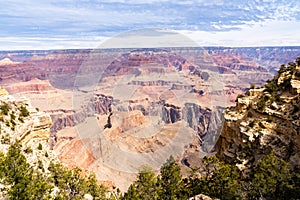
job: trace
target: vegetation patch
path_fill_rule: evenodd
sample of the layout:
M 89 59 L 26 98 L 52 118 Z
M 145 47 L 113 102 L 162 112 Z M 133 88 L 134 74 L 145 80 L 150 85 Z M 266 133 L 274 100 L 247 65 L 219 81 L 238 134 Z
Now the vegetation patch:
M 0 105 L 1 113 L 4 115 L 8 115 L 10 109 L 11 109 L 8 103 L 4 102 L 3 101 L 1 107 Z
M 30 113 L 27 109 L 25 105 L 24 107 L 23 104 L 20 108 L 20 116 L 22 117 L 26 117 L 30 115 Z

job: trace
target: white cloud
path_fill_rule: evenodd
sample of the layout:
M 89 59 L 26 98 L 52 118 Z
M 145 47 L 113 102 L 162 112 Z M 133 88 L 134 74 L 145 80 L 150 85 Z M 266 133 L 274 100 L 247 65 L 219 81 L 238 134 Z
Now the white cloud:
M 126 32 L 118 34 L 113 37 L 95 36 L 69 37 L 64 36 L 47 38 L 43 37 L 0 37 L 0 50 L 9 50 L 32 49 L 36 50 L 41 49 L 59 49 L 96 48 L 108 48 L 151 47 L 184 46 L 230 46 L 234 47 L 251 46 L 300 46 L 300 22 L 296 21 L 270 21 L 272 20 L 250 26 L 246 25 L 240 26 L 241 30 L 233 30 L 225 32 L 212 32 L 202 31 L 180 30 L 175 31 L 167 30 L 154 31 L 150 29 L 145 29 Z
M 154 28 L 163 29 L 173 29 L 190 37 L 201 45 L 247 46 L 268 45 L 299 45 L 299 14 L 300 4 L 298 0 L 280 1 L 273 0 L 263 1 L 257 1 L 191 0 L 178 1 L 164 0 L 84 0 L 47 0 L 43 1 L 35 0 L 8 0 L 0 2 L 0 49 L 22 49 L 26 48 L 41 49 L 72 48 L 93 48 L 95 37 L 107 38 L 132 29 Z
M 267 21 L 265 22 L 256 24 L 252 26 L 247 26 L 241 27 L 241 30 L 234 30 L 226 32 L 216 32 L 194 31 L 185 30 L 177 32 L 184 34 L 189 37 L 202 46 L 266 46 L 300 46 L 300 21 Z

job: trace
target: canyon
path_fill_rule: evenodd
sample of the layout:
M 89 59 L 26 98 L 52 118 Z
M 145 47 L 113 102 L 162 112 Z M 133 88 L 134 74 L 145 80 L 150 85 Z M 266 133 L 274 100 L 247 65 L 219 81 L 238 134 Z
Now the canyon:
M 248 91 L 251 83 L 259 86 L 267 80 L 272 78 L 276 69 L 282 64 L 295 59 L 300 53 L 300 48 L 296 47 L 227 48 L 223 47 L 208 47 L 201 48 L 128 49 L 66 50 L 0 52 L 0 83 L 15 99 L 25 96 L 31 100 L 32 107 L 48 114 L 52 120 L 51 130 L 49 134 L 49 144 L 61 161 L 71 167 L 78 166 L 88 170 L 94 171 L 99 179 L 108 181 L 122 190 L 126 190 L 129 184 L 134 180 L 140 166 L 148 163 L 156 171 L 169 155 L 173 155 L 181 165 L 186 170 L 199 164 L 198 158 L 208 154 L 215 149 L 220 133 L 229 127 L 226 116 L 223 118 L 222 113 L 226 107 L 234 105 L 238 94 Z M 224 139 L 221 145 L 225 152 L 226 141 L 231 139 Z

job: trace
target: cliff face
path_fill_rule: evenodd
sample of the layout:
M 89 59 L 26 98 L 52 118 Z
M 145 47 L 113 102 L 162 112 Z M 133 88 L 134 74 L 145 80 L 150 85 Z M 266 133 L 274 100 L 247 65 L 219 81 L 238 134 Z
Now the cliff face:
M 216 147 L 218 157 L 228 162 L 235 163 L 241 168 L 255 164 L 258 159 L 264 154 L 272 150 L 276 155 L 290 163 L 292 168 L 300 168 L 300 93 L 299 89 L 300 85 L 300 69 L 299 62 L 295 63 L 289 63 L 288 67 L 282 66 L 273 80 L 267 82 L 263 87 L 249 90 L 245 96 L 240 96 L 237 100 L 236 106 L 226 109 L 224 113 L 225 121 L 221 134 Z
M 52 134 L 66 127 L 70 127 L 80 123 L 84 121 L 86 118 L 94 115 L 97 114 L 103 115 L 109 113 L 109 110 L 111 106 L 113 98 L 109 96 L 107 96 L 100 94 L 96 94 L 91 98 L 89 99 L 87 103 L 83 105 L 80 109 L 76 110 L 66 110 L 64 109 L 47 111 L 49 112 L 53 122 L 53 124 L 51 127 Z
M 39 160 L 41 161 L 44 167 L 44 170 L 47 170 L 50 161 L 58 162 L 57 158 L 50 149 L 49 142 L 50 132 L 50 128 L 52 124 L 52 121 L 49 114 L 39 111 L 31 106 L 30 102 L 27 98 L 16 99 L 8 94 L 6 90 L 0 88 L 0 133 L 1 137 L 0 142 L 0 151 L 6 153 L 7 149 L 9 148 L 10 144 L 18 140 L 22 146 L 23 151 L 25 152 L 24 154 L 28 162 L 33 166 L 37 168 L 39 164 Z

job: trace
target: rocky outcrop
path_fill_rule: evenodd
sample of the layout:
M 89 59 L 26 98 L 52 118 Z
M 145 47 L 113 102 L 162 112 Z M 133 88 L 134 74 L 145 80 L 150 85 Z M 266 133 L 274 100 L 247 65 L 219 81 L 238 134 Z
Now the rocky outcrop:
M 194 130 L 196 134 L 200 141 L 200 143 L 204 152 L 209 152 L 213 149 L 217 139 L 218 139 L 218 133 L 223 121 L 222 114 L 224 107 L 215 107 L 212 109 L 206 108 L 194 103 L 185 103 L 182 107 L 167 103 L 163 101 L 157 102 L 152 102 L 149 108 L 144 105 L 142 100 L 139 105 L 138 102 L 134 102 L 134 106 L 130 105 L 129 111 L 138 110 L 145 115 L 150 115 L 159 116 L 162 121 L 167 124 L 172 124 L 181 121 L 185 122 L 188 126 Z M 115 111 L 124 111 L 124 109 L 117 107 L 118 109 Z M 147 111 L 151 110 L 151 112 Z
M 113 98 L 109 96 L 107 96 L 100 94 L 95 94 L 87 103 L 82 106 L 80 110 L 55 110 L 47 111 L 50 113 L 53 123 L 51 127 L 51 132 L 54 133 L 66 127 L 71 127 L 82 122 L 88 117 L 93 116 L 96 114 L 108 114 L 112 104 Z
M 273 151 L 279 157 L 289 162 L 292 168 L 300 168 L 300 125 L 299 120 L 300 114 L 299 110 L 300 96 L 298 89 L 296 72 L 300 69 L 300 66 L 291 63 L 286 67 L 283 66 L 273 80 L 269 81 L 262 88 L 256 89 L 250 89 L 246 96 L 240 96 L 237 100 L 237 106 L 226 109 L 224 113 L 225 122 L 216 148 L 218 157 L 230 163 L 237 163 L 237 166 L 243 169 L 255 164 L 260 157 L 268 152 Z
M 2 58 L 4 59 L 0 60 L 0 65 L 10 65 L 17 64 L 20 62 L 15 62 L 13 61 L 9 58 Z
M 26 144 L 31 138 L 38 137 L 44 139 L 49 139 L 50 128 L 52 124 L 52 122 L 49 114 L 42 112 L 37 111 L 35 108 L 32 108 L 28 99 L 24 98 L 17 100 L 13 97 L 9 95 L 0 97 L 1 109 L 1 122 L 3 123 L 1 126 L 1 134 L 8 134 L 12 136 L 12 138 L 17 139 Z M 45 135 L 40 133 L 43 132 L 49 133 Z
M 50 135 L 50 128 L 52 124 L 52 121 L 49 114 L 39 111 L 31 106 L 29 99 L 25 98 L 16 99 L 3 91 L 0 97 L 0 133 L 1 139 L 0 150 L 5 153 L 9 147 L 12 142 L 19 141 L 22 146 L 23 151 L 25 156 L 27 160 L 33 167 L 37 168 L 42 164 L 46 172 L 50 162 L 59 162 L 56 156 L 50 149 L 49 141 Z
M 221 107 L 214 107 L 213 110 L 206 108 L 194 103 L 185 103 L 182 107 L 171 104 L 164 101 L 156 102 L 152 102 L 149 106 L 143 101 L 131 101 L 127 109 L 121 106 L 115 106 L 113 110 L 120 112 L 138 110 L 145 115 L 155 116 L 159 116 L 162 121 L 167 124 L 172 124 L 177 122 L 182 121 L 186 122 L 188 126 L 194 130 L 197 134 L 199 138 L 203 139 L 205 144 L 203 147 L 205 150 L 210 149 L 207 145 L 214 146 L 217 136 L 216 134 L 221 126 L 222 122 L 222 111 L 225 109 Z
M 7 96 L 8 94 L 7 90 L 6 90 L 2 87 L 0 85 L 0 97 Z
M 182 115 L 181 111 L 182 112 L 180 107 L 169 104 L 167 104 L 165 103 L 162 108 L 162 112 L 161 117 L 162 115 L 162 121 L 164 121 L 166 123 L 174 123 L 182 119 Z
M 28 93 L 30 92 L 32 94 L 43 94 L 43 92 L 48 91 L 53 91 L 56 89 L 50 84 L 49 80 L 41 80 L 39 79 L 35 78 L 31 80 L 23 83 L 21 84 L 12 84 L 6 87 L 6 90 L 11 94 L 19 93 L 19 94 L 25 91 Z
M 189 200 L 219 200 L 216 198 L 212 198 L 208 196 L 203 194 L 198 194 L 200 195 L 197 195 L 193 197 L 189 198 Z

